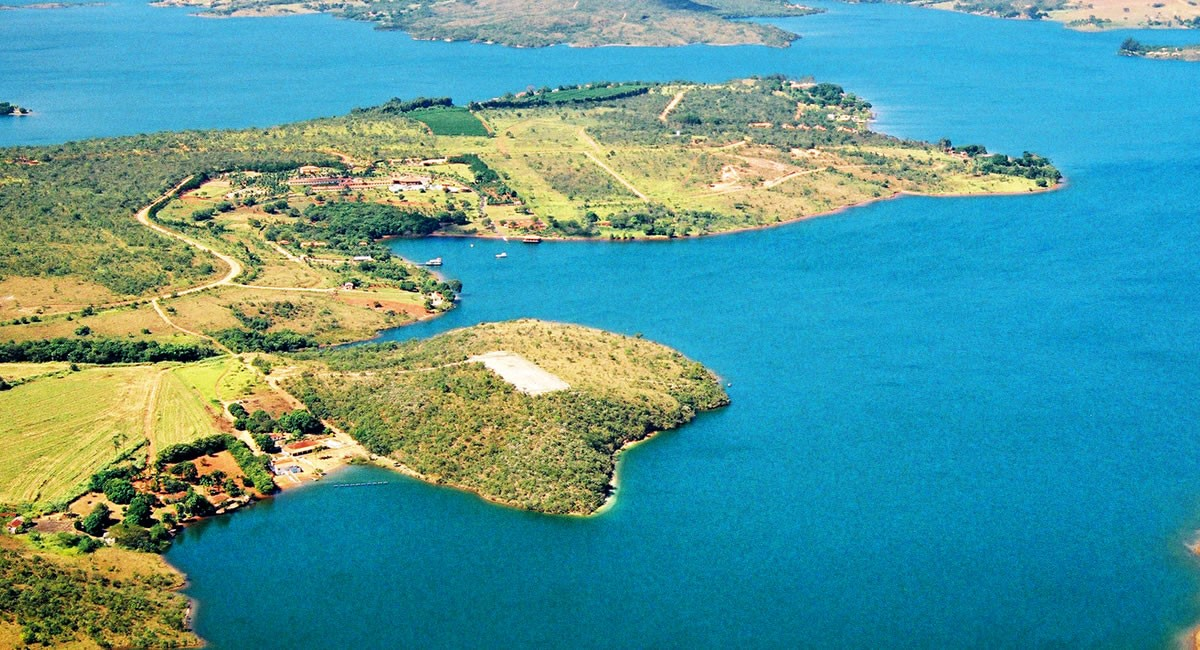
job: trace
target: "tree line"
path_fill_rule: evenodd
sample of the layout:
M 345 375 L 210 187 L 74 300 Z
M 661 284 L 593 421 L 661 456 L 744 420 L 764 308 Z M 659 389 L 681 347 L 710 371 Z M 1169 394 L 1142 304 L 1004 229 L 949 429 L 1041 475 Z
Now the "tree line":
M 151 340 L 132 340 L 111 338 L 83 339 L 53 338 L 0 344 L 0 362 L 31 362 L 40 363 L 54 361 L 95 364 L 136 363 L 153 363 L 167 361 L 183 362 L 200 360 L 219 354 L 212 346 L 205 344 L 175 343 L 161 343 Z

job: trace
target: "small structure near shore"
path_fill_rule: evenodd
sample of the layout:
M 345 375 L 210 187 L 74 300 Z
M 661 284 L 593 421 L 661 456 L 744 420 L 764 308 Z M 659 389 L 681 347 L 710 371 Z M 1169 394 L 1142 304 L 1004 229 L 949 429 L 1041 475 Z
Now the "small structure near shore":
M 307 454 L 325 448 L 324 442 L 320 440 L 302 440 L 297 442 L 286 444 L 282 447 L 283 451 L 293 456 Z

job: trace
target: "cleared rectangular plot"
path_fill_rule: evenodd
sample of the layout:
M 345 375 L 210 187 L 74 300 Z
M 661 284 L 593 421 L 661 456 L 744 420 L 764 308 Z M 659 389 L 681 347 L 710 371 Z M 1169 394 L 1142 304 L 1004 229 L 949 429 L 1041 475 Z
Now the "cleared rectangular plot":
M 504 351 L 496 351 L 470 357 L 468 361 L 482 363 L 490 370 L 515 387 L 518 391 L 531 395 L 537 395 L 569 389 L 569 384 L 553 374 L 548 372 L 517 354 Z

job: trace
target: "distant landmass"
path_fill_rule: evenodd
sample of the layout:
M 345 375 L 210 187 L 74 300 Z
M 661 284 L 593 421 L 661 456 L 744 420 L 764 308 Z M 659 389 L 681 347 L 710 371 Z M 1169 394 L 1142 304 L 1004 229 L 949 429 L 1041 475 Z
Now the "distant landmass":
M 9 10 L 46 10 L 65 9 L 81 7 L 96 7 L 108 5 L 104 2 L 41 2 L 43 3 L 19 4 L 0 4 L 0 11 Z
M 696 44 L 785 46 L 799 36 L 774 26 L 733 20 L 737 18 L 795 16 L 817 13 L 815 9 L 781 0 L 659 0 L 645 3 L 635 0 L 478 0 L 471 2 L 356 0 L 334 3 L 298 0 L 161 0 L 159 6 L 198 6 L 206 16 L 273 16 L 321 12 L 352 19 L 370 21 L 385 29 L 403 30 L 418 39 L 484 42 L 523 47 L 538 47 L 562 44 L 584 47 L 609 45 L 660 46 Z
M 870 130 L 870 103 L 834 84 L 774 77 L 715 84 L 609 83 L 557 88 L 534 88 L 462 107 L 445 98 L 397 100 L 342 116 L 266 129 L 164 133 L 0 150 L 0 297 L 0 319 L 26 319 L 24 323 L 0 325 L 0 340 L 70 335 L 78 325 L 50 319 L 90 306 L 123 305 L 170 293 L 182 320 L 213 331 L 245 326 L 265 292 L 305 286 L 305 304 L 268 315 L 273 327 L 311 334 L 318 343 L 336 343 L 349 326 L 356 336 L 444 307 L 457 289 L 395 259 L 375 240 L 388 236 L 458 235 L 620 239 L 694 236 L 778 224 L 904 193 L 949 194 L 1021 193 L 1054 188 L 1061 175 L 1048 160 L 1030 152 L 1017 157 L 989 152 L 984 146 L 901 140 Z M 330 327 L 317 314 L 358 301 L 379 307 Z M 160 233 L 129 217 L 169 186 L 187 180 L 144 215 Z M 143 335 L 135 317 L 103 333 Z M 354 293 L 365 286 L 384 293 L 373 297 Z M 228 317 L 214 318 L 213 300 Z
M 1011 19 L 1048 20 L 1062 23 L 1071 29 L 1086 30 L 1141 28 L 1200 29 L 1200 5 L 1192 0 L 954 0 L 945 1 L 915 0 L 882 0 L 933 8 Z M 869 3 L 874 0 L 849 0 Z

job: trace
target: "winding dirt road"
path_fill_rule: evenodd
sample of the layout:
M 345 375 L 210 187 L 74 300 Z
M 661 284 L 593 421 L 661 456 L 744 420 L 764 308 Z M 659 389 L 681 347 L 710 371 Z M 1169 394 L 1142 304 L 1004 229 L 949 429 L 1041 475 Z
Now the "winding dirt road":
M 228 272 L 223 277 L 216 281 L 161 295 L 159 298 L 167 298 L 201 292 L 218 286 L 232 284 L 234 279 L 243 272 L 244 268 L 240 262 L 234 258 L 219 252 L 199 242 L 156 223 L 150 217 L 151 210 L 162 202 L 167 200 L 193 178 L 189 176 L 156 200 L 140 210 L 135 215 L 136 220 L 143 225 L 163 235 L 183 242 L 195 248 L 214 256 L 226 264 L 229 268 Z

